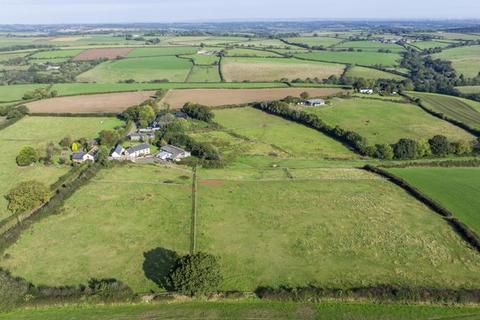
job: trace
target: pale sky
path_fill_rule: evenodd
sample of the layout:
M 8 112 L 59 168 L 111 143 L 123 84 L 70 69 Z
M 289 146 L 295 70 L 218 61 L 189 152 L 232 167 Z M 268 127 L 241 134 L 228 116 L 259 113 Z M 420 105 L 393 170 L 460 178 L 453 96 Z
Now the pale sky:
M 290 19 L 448 19 L 480 19 L 480 0 L 335 0 L 184 0 L 27 0 L 0 0 L 0 24 L 99 23 L 160 22 L 218 21 L 235 20 Z

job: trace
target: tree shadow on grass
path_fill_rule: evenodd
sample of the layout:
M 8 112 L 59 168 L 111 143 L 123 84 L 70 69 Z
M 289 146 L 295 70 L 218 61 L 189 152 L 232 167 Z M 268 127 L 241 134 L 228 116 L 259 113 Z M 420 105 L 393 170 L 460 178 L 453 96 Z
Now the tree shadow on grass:
M 144 259 L 143 268 L 145 276 L 161 287 L 168 290 L 171 289 L 168 284 L 166 280 L 169 272 L 176 262 L 179 257 L 176 252 L 168 249 L 158 247 L 145 252 L 144 253 Z

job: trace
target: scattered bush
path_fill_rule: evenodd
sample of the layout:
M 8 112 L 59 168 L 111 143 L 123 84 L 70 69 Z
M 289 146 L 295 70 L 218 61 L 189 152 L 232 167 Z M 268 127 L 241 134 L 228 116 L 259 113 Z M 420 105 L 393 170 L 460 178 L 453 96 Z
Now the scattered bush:
M 408 159 L 414 159 L 416 158 L 418 153 L 416 141 L 411 139 L 400 139 L 397 143 L 393 145 L 393 150 L 395 159 L 399 159 L 403 160 Z
M 449 141 L 448 141 L 447 137 L 441 135 L 437 135 L 432 138 L 428 140 L 428 142 L 430 146 L 432 154 L 436 156 L 445 156 L 450 153 L 451 150 Z
M 11 212 L 16 213 L 20 213 L 29 211 L 39 206 L 47 201 L 50 195 L 49 190 L 44 184 L 37 181 L 25 181 L 20 183 L 15 187 L 9 191 L 5 197 L 8 202 L 8 208 Z
M 185 113 L 190 117 L 196 119 L 207 122 L 211 122 L 212 121 L 214 117 L 214 113 L 206 106 L 200 105 L 198 104 L 188 103 L 183 106 L 184 107 L 180 110 Z

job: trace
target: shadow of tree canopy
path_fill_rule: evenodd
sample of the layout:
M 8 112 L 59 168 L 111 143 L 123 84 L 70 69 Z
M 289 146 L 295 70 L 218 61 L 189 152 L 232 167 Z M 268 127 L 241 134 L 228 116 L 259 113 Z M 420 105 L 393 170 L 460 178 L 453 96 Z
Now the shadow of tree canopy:
M 165 248 L 158 247 L 145 252 L 144 253 L 144 259 L 143 268 L 145 276 L 164 289 L 171 290 L 166 280 L 169 272 L 176 262 L 179 256 L 176 252 Z

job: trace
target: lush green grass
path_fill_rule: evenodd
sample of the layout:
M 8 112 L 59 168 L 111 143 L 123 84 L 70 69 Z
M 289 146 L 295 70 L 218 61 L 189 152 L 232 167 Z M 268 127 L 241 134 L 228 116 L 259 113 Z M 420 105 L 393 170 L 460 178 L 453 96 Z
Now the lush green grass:
M 220 257 L 225 276 L 222 289 L 251 290 L 259 285 L 306 285 L 313 282 L 320 285 L 346 287 L 384 283 L 455 287 L 461 286 L 476 287 L 480 282 L 480 275 L 474 271 L 480 267 L 480 258 L 474 250 L 470 249 L 445 221 L 390 182 L 360 170 L 352 169 L 320 169 L 288 169 L 291 178 L 281 169 L 264 171 L 261 176 L 252 177 L 247 170 L 236 171 L 220 170 L 217 175 L 211 171 L 201 171 L 198 192 L 198 250 L 210 252 Z
M 343 40 L 343 39 L 336 38 L 322 37 L 294 37 L 292 38 L 286 38 L 285 40 L 291 43 L 300 43 L 305 44 L 311 47 L 320 46 L 326 47 L 330 47 L 337 44 Z
M 405 305 L 386 304 L 348 303 L 298 304 L 287 302 L 250 301 L 228 302 L 193 302 L 161 303 L 129 305 L 75 306 L 52 307 L 25 309 L 17 310 L 0 316 L 1 319 L 24 320 L 81 320 L 92 319 L 105 320 L 128 319 L 134 320 L 155 319 L 191 319 L 194 314 L 197 319 L 251 319 L 255 318 L 287 320 L 294 319 L 342 319 L 399 320 L 444 319 L 448 318 L 465 319 L 474 319 L 480 312 L 479 307 L 451 306 Z
M 480 206 L 480 168 L 425 168 L 413 168 L 399 169 L 393 168 L 388 170 L 398 176 L 403 178 L 409 182 L 453 212 L 456 217 L 469 226 L 480 235 L 480 214 L 479 210 Z
M 332 75 L 340 76 L 344 69 L 344 65 L 311 61 L 303 61 L 298 59 L 290 58 L 229 58 L 222 59 L 222 73 L 227 81 L 270 81 L 279 80 L 285 78 L 292 80 L 297 78 L 304 79 L 317 77 L 321 79 L 327 78 Z
M 385 79 L 402 80 L 406 79 L 404 77 L 391 73 L 371 68 L 356 66 L 355 66 L 351 68 L 345 73 L 345 76 L 350 77 L 369 79 Z
M 427 108 L 436 112 L 441 113 L 448 117 L 468 125 L 474 128 L 480 129 L 480 103 L 475 101 L 451 96 L 435 94 L 412 92 L 410 95 L 421 98 L 422 104 Z
M 63 50 L 57 50 L 43 51 L 35 54 L 31 56 L 32 58 L 39 59 L 45 59 L 64 58 L 68 58 L 73 57 L 77 55 L 83 51 L 82 49 L 67 49 Z
M 315 51 L 315 52 L 296 54 L 295 56 L 302 58 L 314 60 L 331 62 L 364 65 L 368 66 L 377 65 L 381 65 L 386 67 L 393 66 L 397 65 L 401 57 L 399 54 L 390 53 L 392 54 L 385 53 L 371 52 L 348 52 L 326 51 Z
M 205 82 L 220 82 L 221 80 L 220 78 L 218 66 L 215 66 L 195 65 L 192 69 L 187 79 L 187 82 L 198 82 L 196 83 Z
M 284 42 L 278 39 L 253 39 L 253 40 L 236 43 L 237 46 L 246 47 L 251 47 L 270 48 L 280 48 L 295 47 L 284 43 Z
M 6 102 L 22 100 L 23 97 L 25 92 L 31 91 L 37 88 L 43 87 L 47 87 L 49 85 L 33 84 L 26 84 L 22 85 L 18 85 L 0 86 L 0 102 Z
M 78 138 L 82 137 L 91 138 L 95 138 L 102 129 L 110 129 L 122 123 L 117 118 L 73 118 L 51 117 L 27 117 L 12 125 L 0 131 L 0 142 L 3 151 L 3 155 L 0 159 L 0 220 L 10 215 L 4 195 L 19 182 L 34 179 L 49 184 L 55 182 L 58 177 L 67 172 L 68 167 L 55 165 L 49 166 L 37 165 L 21 168 L 16 165 L 15 159 L 21 149 L 25 146 L 32 146 L 44 149 L 49 142 L 57 143 L 64 137 L 69 135 L 73 138 Z
M 190 187 L 190 180 L 191 173 L 187 170 L 169 170 L 154 166 L 122 166 L 103 171 L 87 185 L 79 190 L 67 201 L 62 215 L 52 216 L 38 223 L 28 232 L 24 233 L 19 241 L 8 250 L 11 258 L 2 260 L 1 264 L 16 274 L 21 275 L 38 284 L 43 283 L 53 285 L 85 283 L 91 277 L 109 278 L 113 277 L 124 281 L 137 291 L 142 293 L 158 287 L 144 275 L 143 264 L 145 260 L 144 253 L 159 247 L 186 253 L 189 245 L 189 220 L 191 212 Z M 163 183 L 170 180 L 175 183 Z M 179 178 L 186 175 L 186 179 Z
M 198 49 L 197 47 L 156 47 L 152 48 L 136 48 L 128 54 L 128 58 L 141 57 L 165 56 L 172 56 L 182 54 L 189 54 L 196 53 Z
M 282 57 L 278 54 L 273 52 L 260 50 L 261 49 L 251 49 L 237 48 L 233 48 L 231 49 L 227 49 L 226 52 L 226 56 L 237 56 L 258 57 Z
M 419 41 L 411 43 L 411 46 L 413 46 L 417 48 L 422 50 L 427 49 L 439 47 L 442 48 L 446 47 L 452 44 L 454 42 L 440 41 Z
M 268 170 L 236 169 L 200 170 L 198 193 L 198 249 L 219 255 L 225 277 L 220 289 L 252 290 L 261 285 L 307 285 L 313 281 L 320 285 L 347 287 L 383 283 L 451 287 L 479 287 L 480 275 L 474 271 L 480 269 L 480 257 L 438 216 L 391 183 L 365 171 L 345 168 L 335 169 L 316 168 L 298 169 L 272 168 Z M 155 248 L 184 252 L 188 251 L 190 207 L 190 186 L 189 171 L 151 166 L 122 166 L 103 171 L 90 183 L 79 190 L 68 200 L 61 214 L 49 217 L 39 222 L 5 252 L 9 254 L 1 260 L 1 265 L 37 284 L 57 285 L 84 282 L 90 277 L 114 277 L 124 281 L 137 291 L 160 290 L 144 274 L 144 253 Z
M 346 41 L 335 45 L 335 48 L 340 48 L 345 49 L 352 48 L 356 50 L 361 49 L 359 50 L 370 52 L 376 52 L 380 49 L 390 50 L 392 52 L 400 53 L 406 50 L 401 46 L 396 44 L 384 43 L 372 41 Z
M 105 62 L 82 74 L 77 77 L 78 81 L 108 83 L 114 83 L 122 80 L 133 79 L 139 82 L 144 81 L 158 80 L 167 79 L 172 82 L 184 82 L 192 66 L 192 62 L 186 59 L 182 59 L 172 56 L 157 56 L 159 57 L 135 58 L 129 58 Z
M 271 145 L 281 153 L 285 153 L 294 158 L 352 158 L 356 156 L 341 144 L 317 131 L 306 127 L 263 112 L 252 108 L 239 108 L 237 109 L 228 109 L 215 111 L 215 121 L 228 129 L 232 130 L 237 133 L 259 142 Z
M 476 94 L 480 93 L 480 85 L 478 86 L 468 86 L 456 87 L 461 93 L 468 94 Z
M 463 74 L 467 77 L 473 77 L 477 76 L 480 71 L 480 45 L 475 46 L 467 46 L 454 48 L 445 50 L 440 53 L 434 55 L 434 57 L 442 59 L 451 61 L 454 67 L 458 74 Z
M 16 58 L 23 57 L 24 57 L 32 52 L 31 51 L 29 52 L 22 51 L 18 52 L 4 52 L 0 53 L 0 61 L 4 61 Z
M 370 144 L 383 143 L 396 143 L 400 138 L 427 139 L 439 134 L 444 135 L 453 140 L 465 139 L 473 141 L 474 137 L 465 131 L 447 122 L 430 115 L 417 106 L 410 104 L 385 101 L 381 101 L 374 99 L 337 99 L 332 100 L 332 105 L 315 108 L 307 108 L 306 111 L 319 115 L 324 121 L 333 126 L 337 125 L 345 129 L 352 130 L 367 138 Z
M 219 56 L 214 55 L 194 54 L 192 55 L 185 55 L 181 57 L 191 59 L 193 60 L 195 65 L 211 65 L 218 64 L 219 60 Z

